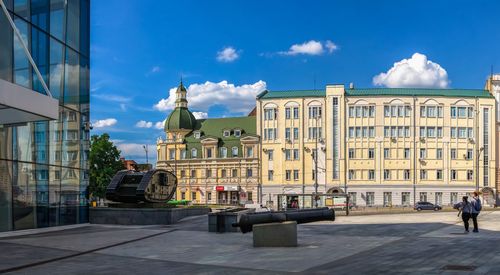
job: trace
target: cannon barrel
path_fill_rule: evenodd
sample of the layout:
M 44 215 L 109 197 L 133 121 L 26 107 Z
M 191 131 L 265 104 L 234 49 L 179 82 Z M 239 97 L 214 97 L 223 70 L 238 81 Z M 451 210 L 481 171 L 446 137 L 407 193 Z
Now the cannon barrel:
M 326 207 L 322 208 L 319 208 L 285 211 L 267 212 L 242 214 L 240 218 L 238 223 L 231 224 L 234 227 L 240 227 L 241 232 L 244 233 L 251 232 L 254 224 L 260 224 L 278 222 L 291 221 L 295 221 L 299 224 L 319 221 L 326 220 L 335 220 L 335 214 L 334 210 Z

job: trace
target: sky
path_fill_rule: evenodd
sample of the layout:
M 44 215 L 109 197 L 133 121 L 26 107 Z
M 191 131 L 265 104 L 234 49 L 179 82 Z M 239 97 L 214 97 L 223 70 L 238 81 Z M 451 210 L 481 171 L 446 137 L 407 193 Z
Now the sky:
M 156 161 L 155 143 L 158 137 L 164 137 L 163 122 L 174 106 L 174 92 L 181 79 L 188 90 L 189 107 L 198 119 L 247 115 L 255 105 L 255 95 L 264 90 L 324 89 L 327 84 L 353 84 L 357 88 L 387 87 L 472 88 L 482 89 L 491 70 L 500 73 L 500 1 L 423 0 L 333 1 L 281 1 L 277 0 L 225 1 L 96 0 L 91 2 L 91 120 L 94 127 L 91 134 L 109 133 L 124 157 L 145 163 L 146 155 L 143 145 L 148 145 L 150 164 Z

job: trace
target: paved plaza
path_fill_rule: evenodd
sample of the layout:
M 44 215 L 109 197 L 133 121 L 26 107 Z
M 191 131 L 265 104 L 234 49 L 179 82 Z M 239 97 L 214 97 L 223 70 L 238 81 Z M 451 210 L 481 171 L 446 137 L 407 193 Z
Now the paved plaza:
M 320 274 L 324 273 L 337 274 L 500 274 L 500 212 L 483 212 L 480 216 L 480 233 L 463 234 L 463 227 L 455 212 L 436 212 L 340 217 L 334 222 L 318 222 L 298 226 L 299 247 L 293 248 L 252 248 L 252 234 L 231 233 L 219 234 L 207 232 L 207 216 L 192 217 L 170 226 L 126 226 L 80 225 L 57 231 L 52 228 L 29 235 L 21 235 L 17 232 L 0 233 L 0 273 L 17 274 L 254 274 L 276 274 L 287 273 Z

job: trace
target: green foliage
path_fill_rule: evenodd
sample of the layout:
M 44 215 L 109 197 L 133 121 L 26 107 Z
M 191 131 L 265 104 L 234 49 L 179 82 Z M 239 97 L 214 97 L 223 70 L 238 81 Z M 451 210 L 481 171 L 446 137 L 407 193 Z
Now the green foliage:
M 104 197 L 106 188 L 115 174 L 120 170 L 126 169 L 124 165 L 120 160 L 120 152 L 114 144 L 109 139 L 109 134 L 105 133 L 100 136 L 94 134 L 91 138 L 91 144 L 89 160 L 90 166 L 90 177 L 89 192 L 95 197 Z
M 169 205 L 187 205 L 191 202 L 187 200 L 171 200 L 166 203 Z

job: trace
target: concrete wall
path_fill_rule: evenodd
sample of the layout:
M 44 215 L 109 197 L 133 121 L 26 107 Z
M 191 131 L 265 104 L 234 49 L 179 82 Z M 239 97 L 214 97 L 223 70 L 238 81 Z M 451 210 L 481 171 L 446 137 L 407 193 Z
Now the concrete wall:
M 168 208 L 164 209 L 144 208 L 90 208 L 89 215 L 89 223 L 100 224 L 138 225 L 172 224 L 184 218 L 189 216 L 204 215 L 210 212 L 210 208 Z

